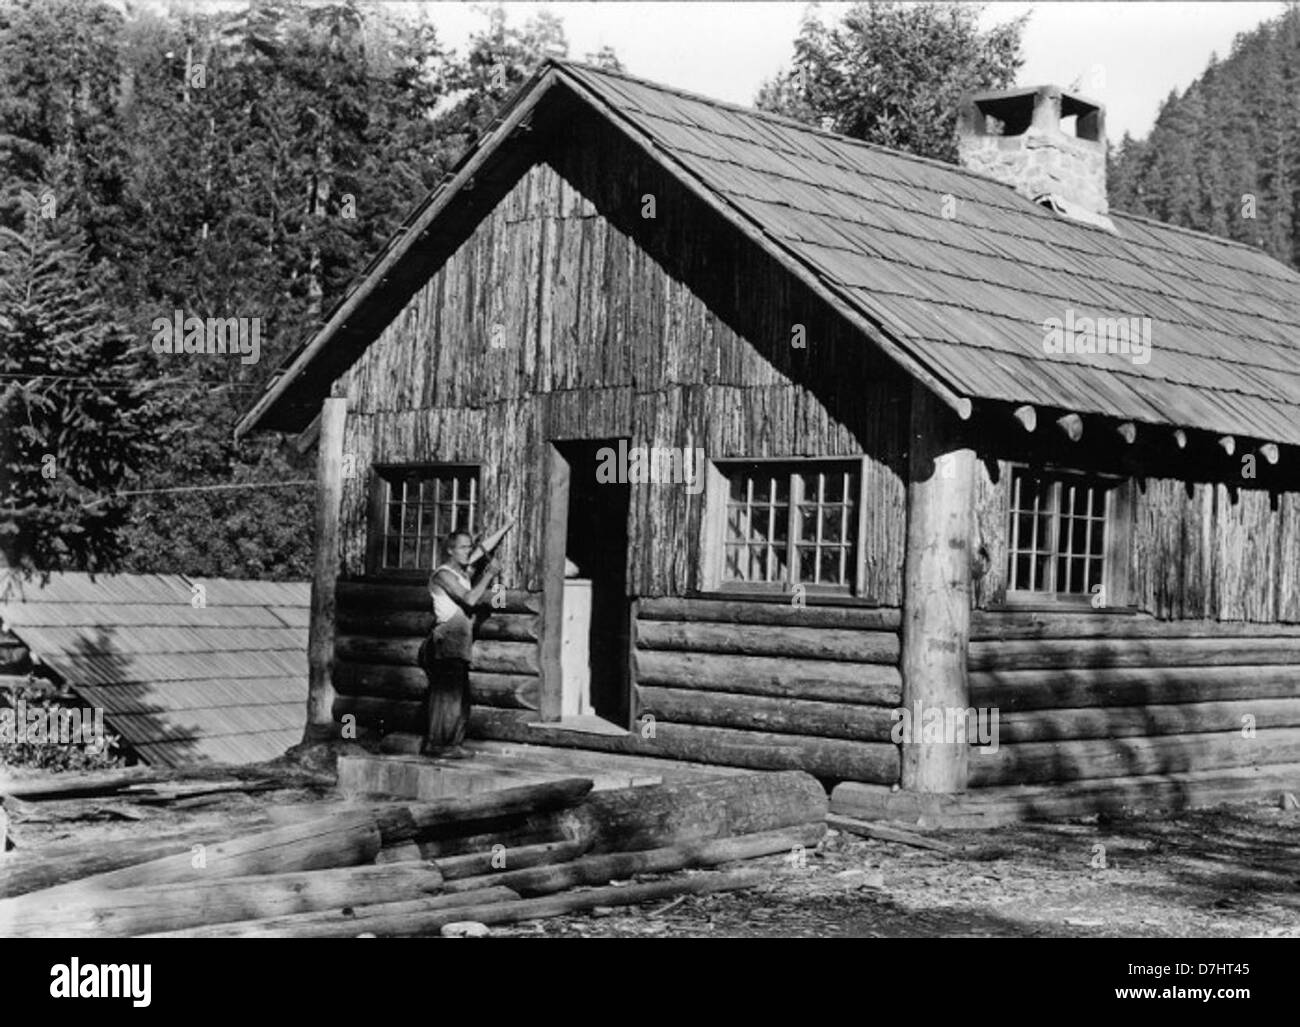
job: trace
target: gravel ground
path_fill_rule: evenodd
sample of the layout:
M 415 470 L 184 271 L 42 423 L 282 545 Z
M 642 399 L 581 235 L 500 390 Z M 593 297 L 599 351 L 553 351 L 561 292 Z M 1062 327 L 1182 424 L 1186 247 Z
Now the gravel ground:
M 553 937 L 927 937 L 935 936 L 1300 937 L 1300 812 L 1244 803 L 1188 813 L 1093 818 L 1073 823 L 1019 825 L 982 831 L 937 831 L 926 834 L 960 847 L 951 855 L 834 832 L 798 866 L 792 856 L 774 857 L 746 864 L 772 868 L 772 883 L 750 891 L 687 897 L 671 905 L 666 901 L 492 928 L 493 935 Z

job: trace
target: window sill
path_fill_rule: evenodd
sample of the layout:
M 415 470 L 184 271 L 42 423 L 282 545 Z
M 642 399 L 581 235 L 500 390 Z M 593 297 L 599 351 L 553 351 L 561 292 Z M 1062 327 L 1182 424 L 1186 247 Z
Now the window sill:
M 1092 607 L 1090 596 L 1067 596 L 1056 598 L 1051 598 L 1044 595 L 1008 595 L 1003 603 L 982 608 L 986 612 L 1021 612 L 1060 613 L 1065 612 L 1082 613 L 1099 616 L 1133 616 L 1143 612 L 1135 606 L 1108 606 L 1097 608 Z
M 694 590 L 683 594 L 683 598 L 767 603 L 774 605 L 789 605 L 794 596 L 792 592 L 767 589 L 750 589 L 725 587 L 720 589 Z M 804 600 L 809 605 L 860 606 L 870 608 L 880 608 L 886 605 L 856 596 L 847 591 L 817 590 L 809 586 L 804 594 Z

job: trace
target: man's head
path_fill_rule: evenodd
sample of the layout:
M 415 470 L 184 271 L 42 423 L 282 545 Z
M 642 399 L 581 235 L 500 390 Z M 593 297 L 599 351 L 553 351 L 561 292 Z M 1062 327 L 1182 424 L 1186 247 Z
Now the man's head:
M 459 566 L 463 567 L 469 565 L 469 557 L 473 548 L 473 539 L 467 532 L 455 531 L 446 536 L 443 546 L 445 558 L 452 560 Z

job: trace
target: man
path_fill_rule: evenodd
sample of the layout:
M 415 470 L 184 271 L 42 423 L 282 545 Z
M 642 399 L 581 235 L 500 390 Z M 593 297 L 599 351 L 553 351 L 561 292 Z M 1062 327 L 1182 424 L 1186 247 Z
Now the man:
M 422 754 L 450 758 L 465 758 L 471 754 L 462 747 L 470 706 L 469 675 L 473 636 L 473 613 L 480 607 L 484 593 L 501 568 L 496 559 L 490 559 L 473 583 L 468 576 L 473 548 L 472 538 L 466 532 L 452 532 L 443 544 L 444 561 L 431 574 L 428 587 L 433 601 L 434 627 L 420 648 L 419 660 L 426 673 L 428 688 L 425 705 L 426 738 L 422 747 Z

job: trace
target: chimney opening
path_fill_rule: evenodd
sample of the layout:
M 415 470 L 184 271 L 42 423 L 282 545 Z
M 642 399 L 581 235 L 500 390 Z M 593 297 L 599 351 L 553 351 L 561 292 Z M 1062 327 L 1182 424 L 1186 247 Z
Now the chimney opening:
M 1064 93 L 1061 98 L 1061 110 L 1060 127 L 1062 132 L 1068 136 L 1095 142 L 1101 139 L 1101 120 L 1099 107 Z
M 1034 94 L 1025 95 L 975 101 L 977 114 L 974 127 L 976 134 L 990 136 L 1016 136 L 1024 134 L 1032 125 L 1034 113 Z

